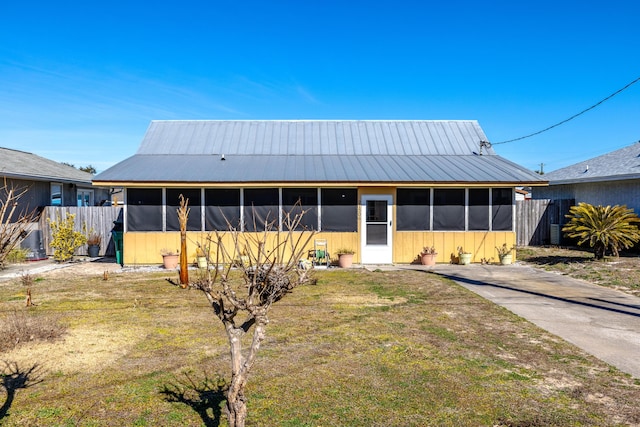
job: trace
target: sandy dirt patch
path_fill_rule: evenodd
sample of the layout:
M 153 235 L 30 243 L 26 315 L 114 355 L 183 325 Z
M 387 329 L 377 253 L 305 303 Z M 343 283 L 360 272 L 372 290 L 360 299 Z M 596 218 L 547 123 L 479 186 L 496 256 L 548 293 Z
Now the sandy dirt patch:
M 66 374 L 80 372 L 96 372 L 107 368 L 121 357 L 125 356 L 139 340 L 138 336 L 139 331 L 132 329 L 127 331 L 102 329 L 98 328 L 86 329 L 73 328 L 68 330 L 62 339 L 51 342 L 36 342 L 26 343 L 1 355 L 4 360 L 11 360 L 22 366 L 37 364 L 47 372 L 60 372 Z

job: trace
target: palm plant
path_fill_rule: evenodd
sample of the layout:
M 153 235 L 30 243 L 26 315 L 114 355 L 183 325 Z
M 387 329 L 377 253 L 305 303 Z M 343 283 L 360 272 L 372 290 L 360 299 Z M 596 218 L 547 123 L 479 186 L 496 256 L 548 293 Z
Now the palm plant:
M 600 205 L 596 206 L 586 203 L 579 203 L 578 206 L 571 206 L 569 214 L 565 216 L 571 220 L 561 229 L 567 237 L 579 239 L 577 244 L 581 245 L 588 242 L 594 250 L 595 259 L 602 259 L 608 248 L 617 258 L 620 249 L 631 247 L 640 240 L 640 231 L 638 227 L 640 220 L 633 210 L 623 205 L 608 206 L 604 207 Z

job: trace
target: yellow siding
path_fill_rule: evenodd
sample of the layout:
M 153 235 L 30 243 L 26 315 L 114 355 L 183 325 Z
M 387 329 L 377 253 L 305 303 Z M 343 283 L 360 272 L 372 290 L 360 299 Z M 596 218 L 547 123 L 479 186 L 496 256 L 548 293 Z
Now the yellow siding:
M 126 232 L 124 236 L 124 265 L 135 265 L 162 264 L 161 250 L 178 250 L 180 246 L 180 232 Z M 355 249 L 354 262 L 358 263 L 360 259 L 359 253 L 359 234 L 355 232 L 340 233 L 336 232 L 316 233 L 307 246 L 308 251 L 313 249 L 314 239 L 326 239 L 332 260 L 337 259 L 336 250 L 343 248 Z M 207 243 L 207 233 L 195 232 L 187 232 L 189 257 L 190 262 L 195 260 L 197 243 Z M 230 234 L 226 234 L 227 245 L 231 244 Z M 276 233 L 271 233 L 270 237 L 276 238 Z
M 423 247 L 428 246 L 434 246 L 438 252 L 437 263 L 449 263 L 453 257 L 457 257 L 457 247 L 461 246 L 465 251 L 473 253 L 472 262 L 481 262 L 483 258 L 494 262 L 498 261 L 496 246 L 501 246 L 506 243 L 509 248 L 516 245 L 516 236 L 514 231 L 498 231 L 492 232 L 488 231 L 466 232 L 427 232 L 403 231 L 394 233 L 394 263 L 410 263 L 416 260 Z
M 438 252 L 437 263 L 449 263 L 452 257 L 457 257 L 457 247 L 461 246 L 473 254 L 472 262 L 480 262 L 484 258 L 488 260 L 498 261 L 496 247 L 506 243 L 508 247 L 515 246 L 516 237 L 514 232 L 402 232 L 394 232 L 394 238 L 393 263 L 406 264 L 417 260 L 418 255 L 424 246 L 435 246 Z M 179 232 L 129 232 L 124 234 L 124 261 L 125 265 L 148 264 L 160 264 L 162 260 L 161 253 L 162 249 L 177 250 L 180 246 Z M 360 238 L 359 233 L 351 232 L 340 233 L 334 232 L 316 233 L 314 239 L 327 239 L 328 249 L 332 259 L 336 259 L 337 249 L 348 248 L 355 250 L 354 262 L 360 263 Z M 189 259 L 195 261 L 197 242 L 206 242 L 206 233 L 194 232 L 188 232 L 188 241 Z M 309 250 L 313 248 L 313 239 L 308 246 Z

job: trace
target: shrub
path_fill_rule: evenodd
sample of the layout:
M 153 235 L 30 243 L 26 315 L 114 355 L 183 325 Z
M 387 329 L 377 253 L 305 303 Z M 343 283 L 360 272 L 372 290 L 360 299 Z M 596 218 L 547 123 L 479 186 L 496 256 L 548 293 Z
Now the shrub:
M 87 243 L 87 237 L 86 224 L 83 224 L 82 231 L 75 231 L 75 214 L 69 214 L 63 221 L 58 214 L 56 222 L 48 219 L 52 232 L 52 238 L 51 247 L 54 248 L 54 259 L 58 262 L 66 262 L 72 260 L 76 250 L 80 247 Z
M 637 225 L 640 221 L 637 215 L 632 210 L 623 205 L 608 206 L 604 207 L 600 205 L 596 206 L 586 203 L 579 203 L 579 206 L 571 206 L 569 214 L 565 216 L 571 220 L 562 229 L 566 236 L 578 239 L 578 245 L 588 243 L 594 250 L 595 259 L 602 259 L 609 248 L 614 256 L 618 256 L 620 249 L 631 247 L 640 240 L 640 231 Z
M 7 255 L 5 261 L 8 263 L 12 264 L 25 262 L 29 253 L 29 249 L 13 248 Z

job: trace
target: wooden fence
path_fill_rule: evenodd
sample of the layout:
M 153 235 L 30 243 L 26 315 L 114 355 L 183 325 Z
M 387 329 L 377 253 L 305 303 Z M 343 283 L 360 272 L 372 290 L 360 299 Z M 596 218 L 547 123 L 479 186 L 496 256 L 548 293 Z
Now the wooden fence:
M 51 229 L 48 219 L 55 221 L 66 218 L 68 214 L 75 214 L 75 229 L 80 232 L 84 223 L 88 232 L 91 230 L 102 237 L 102 242 L 100 248 L 99 256 L 115 256 L 115 250 L 111 233 L 114 227 L 114 222 L 118 221 L 122 222 L 122 207 L 114 207 L 110 206 L 100 207 L 55 207 L 49 206 L 44 208 L 40 220 L 39 228 L 42 232 L 43 245 L 47 255 L 53 255 L 53 249 L 49 246 L 52 240 Z M 77 250 L 76 255 L 87 255 L 87 249 L 86 245 Z
M 556 225 L 561 229 L 563 225 L 567 222 L 565 215 L 569 212 L 569 208 L 575 204 L 575 200 L 571 199 L 564 199 L 556 200 L 542 199 L 538 200 L 533 199 L 516 202 L 516 233 L 518 246 L 531 246 L 551 244 L 559 244 L 563 243 L 562 232 L 558 234 L 558 243 L 552 241 L 552 225 Z

